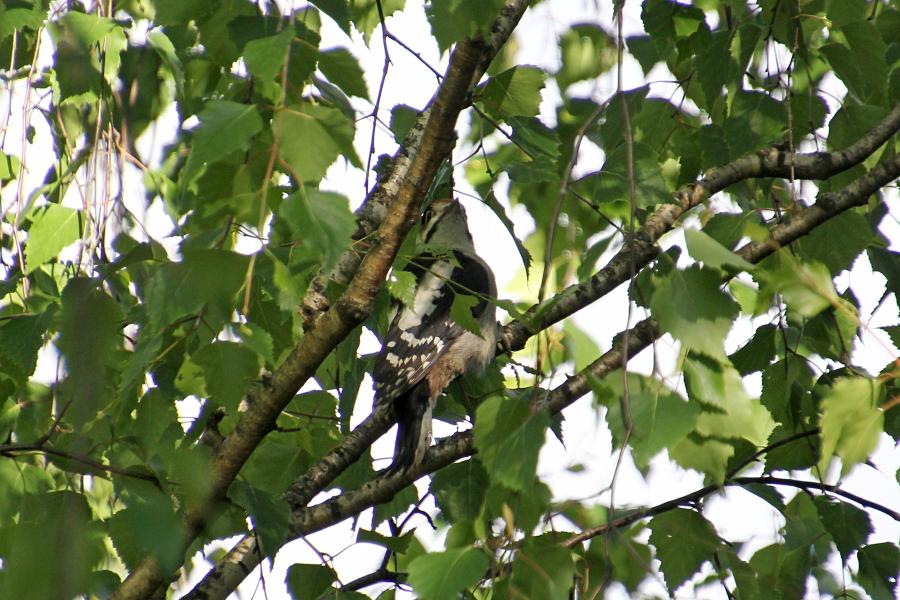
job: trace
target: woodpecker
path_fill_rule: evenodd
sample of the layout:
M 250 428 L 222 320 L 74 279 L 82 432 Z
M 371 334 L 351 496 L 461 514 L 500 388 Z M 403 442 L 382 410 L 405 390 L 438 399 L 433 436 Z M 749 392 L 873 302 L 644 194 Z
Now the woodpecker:
M 432 201 L 422 217 L 417 243 L 417 255 L 406 268 L 415 276 L 416 286 L 412 301 L 409 305 L 394 301 L 394 314 L 373 370 L 375 385 L 375 405 L 394 403 L 398 427 L 393 462 L 387 472 L 402 472 L 419 463 L 431 442 L 432 412 L 438 397 L 459 375 L 481 372 L 493 358 L 497 339 L 495 279 L 491 269 L 476 253 L 463 206 L 453 198 Z M 476 300 L 471 310 L 479 330 L 478 336 L 459 325 L 451 316 L 451 307 L 456 294 L 472 295 Z

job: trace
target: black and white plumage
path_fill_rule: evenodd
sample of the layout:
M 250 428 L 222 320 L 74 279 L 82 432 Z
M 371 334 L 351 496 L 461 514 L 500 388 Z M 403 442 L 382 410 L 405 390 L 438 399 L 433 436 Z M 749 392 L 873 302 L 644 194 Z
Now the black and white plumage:
M 476 254 L 463 206 L 454 199 L 434 200 L 423 215 L 418 241 L 419 253 L 406 268 L 416 277 L 416 287 L 412 302 L 408 306 L 395 301 L 395 312 L 373 370 L 376 404 L 394 403 L 398 421 L 398 430 L 391 472 L 403 471 L 420 462 L 431 441 L 432 411 L 438 397 L 454 379 L 463 374 L 479 372 L 493 359 L 497 337 L 495 304 L 496 286 L 491 268 Z M 480 336 L 464 329 L 450 315 L 455 294 L 469 294 L 477 298 L 471 312 L 479 326 Z

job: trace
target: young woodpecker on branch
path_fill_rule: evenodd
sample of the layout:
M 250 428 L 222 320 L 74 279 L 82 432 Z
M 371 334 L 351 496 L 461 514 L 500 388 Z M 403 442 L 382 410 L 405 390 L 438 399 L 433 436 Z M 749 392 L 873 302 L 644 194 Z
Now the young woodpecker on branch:
M 431 442 L 432 411 L 440 394 L 460 375 L 482 371 L 494 356 L 497 337 L 495 280 L 491 269 L 476 253 L 463 206 L 453 198 L 432 201 L 422 217 L 417 246 L 418 255 L 406 267 L 415 277 L 416 285 L 412 302 L 407 305 L 394 301 L 394 315 L 373 370 L 376 405 L 393 402 L 398 421 L 398 429 L 393 463 L 387 472 L 402 472 L 419 463 Z M 466 330 L 451 317 L 451 308 L 456 294 L 469 295 L 475 299 L 471 311 L 481 335 Z

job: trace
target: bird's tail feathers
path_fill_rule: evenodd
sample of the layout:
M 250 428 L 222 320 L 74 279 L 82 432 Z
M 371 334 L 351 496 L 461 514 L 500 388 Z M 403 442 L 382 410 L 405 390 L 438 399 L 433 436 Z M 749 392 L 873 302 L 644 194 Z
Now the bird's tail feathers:
M 393 462 L 386 473 L 404 472 L 421 461 L 431 442 L 432 409 L 431 402 L 427 394 L 415 393 L 419 390 L 415 388 L 402 398 L 395 400 L 398 419 L 398 427 Z

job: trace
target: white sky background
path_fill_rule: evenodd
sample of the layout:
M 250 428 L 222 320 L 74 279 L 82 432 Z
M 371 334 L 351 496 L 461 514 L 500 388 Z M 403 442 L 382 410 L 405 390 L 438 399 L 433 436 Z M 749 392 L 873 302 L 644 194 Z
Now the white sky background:
M 558 499 L 594 497 L 594 502 L 607 502 L 616 461 L 608 429 L 586 396 L 564 411 L 566 449 L 551 434 L 541 454 L 539 473 Z M 320 563 L 320 558 L 310 547 L 334 557 L 333 564 L 344 583 L 376 569 L 384 551 L 368 544 L 349 546 L 356 537 L 347 522 L 287 545 L 275 560 L 274 568 L 264 570 L 265 594 L 257 572 L 246 579 L 237 596 L 241 598 L 288 598 L 283 582 L 286 567 L 295 562 Z M 518 63 L 538 65 L 553 73 L 559 62 L 557 36 L 574 22 L 599 22 L 613 32 L 611 3 L 580 0 L 547 1 L 528 11 L 517 29 Z M 853 361 L 874 374 L 898 356 L 885 334 L 874 328 L 898 322 L 896 299 L 892 298 L 871 314 L 884 290 L 884 277 L 872 271 L 864 257 L 836 280 L 840 292 L 852 281 L 861 305 L 860 316 L 868 326 L 854 348 Z M 770 543 L 783 523 L 782 517 L 758 498 L 735 488 L 707 500 L 705 513 L 726 539 L 737 542 L 754 539 L 741 555 L 745 556 Z M 678 468 L 663 455 L 653 461 L 649 476 L 644 480 L 627 457 L 615 481 L 616 507 L 656 504 L 702 487 L 702 475 Z M 492 265 L 503 297 L 519 297 L 525 287 L 521 262 L 512 240 L 494 214 L 475 199 L 462 195 L 479 252 Z M 382 98 L 381 119 L 389 121 L 391 107 L 401 102 L 421 109 L 438 86 L 432 73 L 404 49 L 389 41 L 392 64 Z M 858 466 L 842 485 L 843 489 L 893 508 L 900 508 L 900 493 L 894 475 L 900 466 L 900 452 L 886 435 L 872 460 L 876 467 Z M 628 313 L 624 285 L 574 317 L 581 328 L 592 335 L 603 350 L 608 349 L 613 335 L 622 330 Z M 407 10 L 387 20 L 389 29 L 442 73 L 448 60 L 440 57 L 420 2 L 407 0 Z M 324 16 L 321 47 L 349 46 L 365 71 L 371 98 L 375 97 L 384 64 L 379 28 L 373 34 L 371 48 L 367 48 L 358 34 L 348 37 Z M 128 207 L 144 218 L 148 233 L 174 251 L 180 240 L 170 237 L 172 227 L 159 202 L 148 209 L 143 207 L 142 174 L 130 168 Z M 355 208 L 364 198 L 364 175 L 341 161 L 332 167 L 322 187 L 346 194 Z M 623 75 L 626 90 L 653 80 L 652 94 L 666 98 L 676 91 L 666 70 L 658 66 L 646 78 L 635 60 L 626 57 Z M 576 83 L 573 92 L 602 101 L 615 91 L 615 74 L 605 75 L 596 82 Z M 869 511 L 875 531 L 869 542 L 896 541 L 900 536 L 900 526 L 879 512 Z M 891 214 L 881 229 L 896 250 L 900 237 L 900 202 L 895 191 L 887 198 Z M 164 126 L 144 135 L 138 144 L 145 158 L 157 155 L 174 128 Z M 654 348 L 662 373 L 672 374 L 677 357 L 677 345 L 666 335 Z M 602 162 L 602 151 L 586 140 L 582 144 L 576 174 L 596 170 Z M 552 126 L 560 94 L 551 81 L 544 91 L 541 118 Z M 357 122 L 356 149 L 365 165 L 373 121 L 367 119 Z M 625 35 L 642 32 L 639 1 L 631 0 L 626 4 Z M 390 132 L 380 126 L 376 133 L 375 154 L 392 153 L 397 149 Z M 729 351 L 739 347 L 754 329 L 746 319 L 735 327 L 728 340 Z M 45 171 L 32 150 L 27 160 L 31 170 L 24 189 L 32 190 Z M 525 210 L 512 210 L 517 233 L 522 240 L 534 226 Z M 433 534 L 424 519 L 413 519 L 428 547 L 438 547 L 444 533 Z M 654 354 L 648 350 L 631 360 L 629 370 L 650 373 Z M 364 382 L 353 424 L 365 417 L 371 404 L 370 386 Z M 20 156 L 21 130 L 9 129 L 4 150 Z M 704 589 L 702 595 L 685 585 L 677 597 L 725 597 L 721 588 Z M 390 457 L 394 442 L 387 436 L 374 446 L 375 457 Z M 473 194 L 460 165 L 455 183 L 462 192 Z M 648 594 L 666 595 L 659 581 L 649 581 L 643 590 Z M 759 395 L 759 375 L 744 380 L 749 393 Z M 680 232 L 664 237 L 663 246 L 683 243 Z M 368 335 L 360 352 L 377 351 L 377 342 Z M 532 276 L 526 296 L 535 297 L 540 275 Z M 437 423 L 436 438 L 454 432 L 455 428 Z M 8 208 L 16 190 L 3 189 L 3 208 Z M 39 368 L 53 372 L 56 362 L 50 355 Z M 203 573 L 202 568 L 181 588 L 187 592 Z M 372 111 L 370 103 L 354 102 L 361 115 Z M 613 587 L 607 598 L 626 597 L 624 589 Z M 0 109 L 4 114 L 9 97 L 4 90 L 0 96 Z M 576 464 L 584 464 L 587 470 L 575 474 L 566 468 Z M 506 200 L 503 184 L 494 187 L 501 201 Z M 834 94 L 844 96 L 839 82 L 834 81 Z M 632 323 L 646 316 L 636 309 Z M 555 520 L 555 527 L 571 527 L 565 521 Z M 467 155 L 466 149 L 454 154 L 457 161 Z M 421 492 L 427 488 L 426 478 L 418 483 Z M 793 489 L 779 490 L 790 499 Z M 45 57 L 51 44 L 45 36 Z M 463 116 L 459 123 L 463 128 L 469 119 Z M 359 523 L 368 529 L 369 517 Z M 804 198 L 814 196 L 804 187 Z M 72 198 L 73 205 L 81 206 L 80 199 Z

